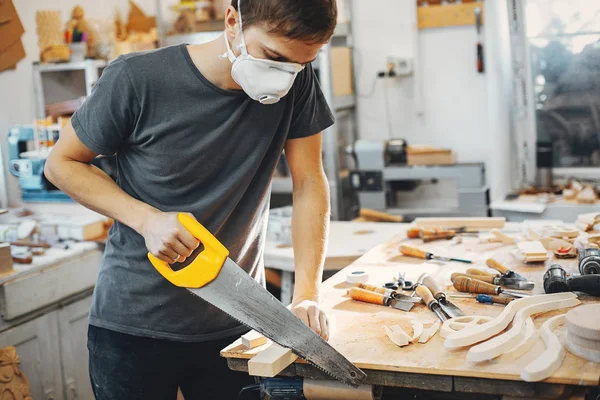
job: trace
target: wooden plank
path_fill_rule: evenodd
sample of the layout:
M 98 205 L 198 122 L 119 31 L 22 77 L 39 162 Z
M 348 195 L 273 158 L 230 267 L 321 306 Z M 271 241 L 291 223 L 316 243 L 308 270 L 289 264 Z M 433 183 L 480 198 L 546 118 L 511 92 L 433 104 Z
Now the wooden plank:
M 288 366 L 294 362 L 298 357 L 297 355 L 293 354 L 291 350 L 283 347 L 273 342 L 270 346 L 263 350 L 251 359 L 248 363 L 248 371 L 250 375 L 264 377 L 273 377 L 277 375 Z
M 267 343 L 268 339 L 258 332 L 252 330 L 241 337 L 242 341 L 242 345 L 247 349 L 252 349 Z
M 471 229 L 491 229 L 496 228 L 500 229 L 504 227 L 506 220 L 504 217 L 496 217 L 492 218 L 415 218 L 414 223 L 417 227 L 424 228 L 458 228 L 465 227 Z
M 438 28 L 454 26 L 466 26 L 475 24 L 475 7 L 481 8 L 482 22 L 483 23 L 484 10 L 482 1 L 478 2 L 456 4 L 434 5 L 423 7 L 417 7 L 418 29 Z

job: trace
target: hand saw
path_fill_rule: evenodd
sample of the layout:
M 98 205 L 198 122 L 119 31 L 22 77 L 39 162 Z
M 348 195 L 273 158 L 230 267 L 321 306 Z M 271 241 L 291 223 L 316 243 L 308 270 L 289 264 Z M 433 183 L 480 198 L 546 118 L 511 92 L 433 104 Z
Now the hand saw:
M 338 380 L 356 388 L 366 375 L 306 325 L 227 256 L 230 252 L 206 228 L 189 215 L 181 213 L 178 217 L 179 222 L 202 243 L 204 249 L 189 265 L 179 271 L 173 271 L 170 265 L 149 253 L 148 258 L 159 273 L 174 285 L 185 288 L 195 295 L 215 306 L 243 324 L 257 331 L 282 346 L 290 349 L 296 354 Z

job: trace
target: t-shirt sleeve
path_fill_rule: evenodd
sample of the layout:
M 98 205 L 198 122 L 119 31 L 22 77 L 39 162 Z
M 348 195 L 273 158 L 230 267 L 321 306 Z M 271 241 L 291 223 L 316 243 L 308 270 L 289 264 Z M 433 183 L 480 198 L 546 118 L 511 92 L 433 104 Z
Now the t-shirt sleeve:
M 132 82 L 130 72 L 124 58 L 118 58 L 105 69 L 93 89 L 91 94 L 74 114 L 71 121 L 76 134 L 83 144 L 95 153 L 106 155 L 113 155 L 121 149 L 133 131 L 140 111 L 140 104 Z
M 311 65 L 309 64 L 298 76 L 294 86 L 294 108 L 292 116 L 291 127 L 288 135 L 288 139 L 294 139 L 306 137 L 316 134 L 331 126 L 335 121 L 334 117 L 326 101 Z

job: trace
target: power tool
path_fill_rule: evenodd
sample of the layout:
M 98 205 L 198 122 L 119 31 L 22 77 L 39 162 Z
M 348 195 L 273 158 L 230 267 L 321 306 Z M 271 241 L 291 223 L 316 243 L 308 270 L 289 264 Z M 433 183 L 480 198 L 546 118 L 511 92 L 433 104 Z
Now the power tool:
M 579 251 L 579 272 L 583 275 L 600 274 L 600 249 L 596 248 L 590 248 Z
M 543 282 L 544 289 L 547 294 L 574 291 L 585 293 L 594 296 L 600 296 L 600 274 L 586 275 L 568 276 L 565 270 L 557 264 L 552 264 L 544 275 Z

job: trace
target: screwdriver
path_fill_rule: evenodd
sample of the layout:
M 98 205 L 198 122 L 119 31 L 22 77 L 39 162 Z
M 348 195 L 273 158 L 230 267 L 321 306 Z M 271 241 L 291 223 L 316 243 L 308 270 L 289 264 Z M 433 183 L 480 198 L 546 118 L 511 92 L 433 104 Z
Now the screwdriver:
M 400 248 L 400 252 L 404 255 L 423 259 L 428 260 L 434 260 L 446 262 L 454 261 L 458 262 L 467 263 L 474 263 L 470 260 L 462 259 L 437 256 L 430 252 L 420 249 L 416 247 L 405 244 L 402 244 Z
M 527 297 L 531 295 L 525 293 L 514 291 L 509 290 L 505 290 L 499 286 L 498 286 L 464 276 L 457 276 L 453 282 L 454 287 L 461 292 L 484 294 L 496 295 L 503 294 L 515 297 Z
M 512 301 L 515 300 L 513 299 L 515 298 L 492 295 L 483 294 L 479 294 L 478 296 L 477 294 L 476 300 L 481 303 L 488 304 L 502 304 L 506 305 Z

